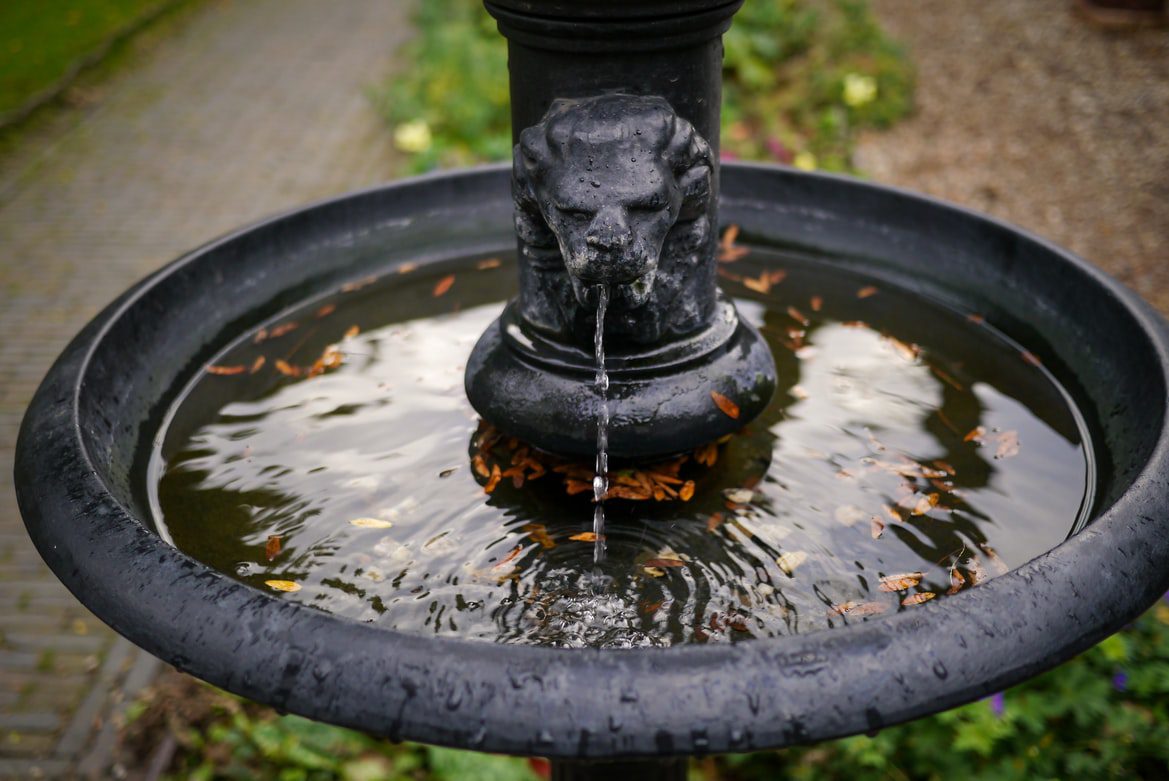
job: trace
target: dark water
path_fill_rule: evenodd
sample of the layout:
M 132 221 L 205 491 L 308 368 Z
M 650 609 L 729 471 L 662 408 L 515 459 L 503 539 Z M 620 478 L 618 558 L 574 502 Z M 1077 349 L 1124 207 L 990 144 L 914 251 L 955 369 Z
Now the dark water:
M 884 284 L 808 261 L 759 250 L 724 267 L 722 284 L 769 341 L 779 367 L 779 390 L 763 416 L 724 444 L 670 468 L 658 501 L 607 500 L 606 557 L 594 568 L 592 485 L 568 497 L 565 471 L 591 479 L 594 463 L 565 465 L 482 430 L 461 389 L 465 358 L 514 286 L 514 266 L 480 258 L 362 281 L 244 335 L 189 387 L 171 415 L 150 465 L 150 495 L 160 531 L 182 550 L 241 581 L 338 614 L 407 631 L 511 643 L 614 647 L 733 641 L 810 631 L 885 616 L 978 584 L 1049 549 L 1067 536 L 1087 511 L 1092 479 L 1082 425 L 1037 357 L 1006 341 L 978 317 L 946 310 Z M 612 463 L 610 482 L 636 494 L 651 476 Z

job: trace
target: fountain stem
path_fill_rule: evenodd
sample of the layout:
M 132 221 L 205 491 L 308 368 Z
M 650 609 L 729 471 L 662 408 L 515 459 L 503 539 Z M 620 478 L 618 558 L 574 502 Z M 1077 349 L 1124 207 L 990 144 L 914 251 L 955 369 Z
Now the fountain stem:
M 466 393 L 479 413 L 498 428 L 546 450 L 575 455 L 593 455 L 597 399 L 589 392 L 597 290 L 606 286 L 612 295 L 603 337 L 610 353 L 613 413 L 608 444 L 614 457 L 651 457 L 686 451 L 739 429 L 764 409 L 775 387 L 774 361 L 756 330 L 740 320 L 733 304 L 719 293 L 716 282 L 722 41 L 741 0 L 595 0 L 591 2 L 486 0 L 508 40 L 514 147 L 513 178 L 518 246 L 519 294 L 478 343 L 467 365 Z M 730 419 L 712 403 L 712 392 L 734 399 L 741 414 Z

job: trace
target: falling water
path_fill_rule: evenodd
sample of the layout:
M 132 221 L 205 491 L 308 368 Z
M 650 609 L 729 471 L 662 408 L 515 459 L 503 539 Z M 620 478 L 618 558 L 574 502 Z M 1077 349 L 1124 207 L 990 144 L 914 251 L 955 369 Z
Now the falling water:
M 604 507 L 604 498 L 608 490 L 608 442 L 609 412 L 607 395 L 609 382 L 605 366 L 605 359 L 603 339 L 605 315 L 610 291 L 606 285 L 599 285 L 598 290 L 597 312 L 594 343 L 596 367 L 595 386 L 600 402 L 598 407 L 595 474 L 593 482 L 594 504 L 594 562 L 599 564 L 604 558 L 605 552 L 604 529 L 605 520 Z

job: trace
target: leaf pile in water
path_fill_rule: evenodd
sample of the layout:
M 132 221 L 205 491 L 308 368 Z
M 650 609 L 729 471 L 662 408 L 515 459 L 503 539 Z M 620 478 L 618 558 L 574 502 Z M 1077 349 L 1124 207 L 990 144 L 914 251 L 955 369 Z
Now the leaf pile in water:
M 522 488 L 524 484 L 551 473 L 559 477 L 567 495 L 591 494 L 595 468 L 592 463 L 570 460 L 535 450 L 513 437 L 507 437 L 489 423 L 481 420 L 474 441 L 475 452 L 472 457 L 472 470 L 488 494 L 493 493 L 503 479 L 510 479 L 514 488 Z M 604 498 L 637 501 L 690 501 L 698 488 L 694 479 L 681 473 L 691 462 L 703 466 L 712 466 L 718 459 L 718 446 L 730 440 L 729 435 L 716 442 L 701 446 L 693 454 L 680 456 L 667 460 L 610 471 L 608 490 Z

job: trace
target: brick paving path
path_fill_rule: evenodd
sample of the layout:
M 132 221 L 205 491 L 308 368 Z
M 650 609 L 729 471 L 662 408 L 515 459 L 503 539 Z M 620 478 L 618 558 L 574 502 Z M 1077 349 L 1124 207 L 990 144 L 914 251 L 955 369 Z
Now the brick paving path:
M 180 253 L 234 227 L 297 204 L 382 181 L 392 175 L 395 163 L 388 136 L 363 93 L 390 70 L 395 49 L 409 33 L 408 4 L 383 0 L 207 0 L 188 13 L 168 37 L 109 82 L 99 103 L 53 124 L 53 132 L 22 140 L 0 166 L 0 334 L 0 480 L 0 779 L 106 777 L 117 703 L 152 679 L 160 663 L 117 637 L 73 598 L 46 569 L 25 535 L 11 484 L 13 449 L 23 410 L 50 363 L 76 331 L 124 288 Z

